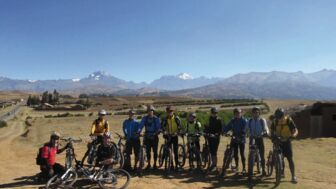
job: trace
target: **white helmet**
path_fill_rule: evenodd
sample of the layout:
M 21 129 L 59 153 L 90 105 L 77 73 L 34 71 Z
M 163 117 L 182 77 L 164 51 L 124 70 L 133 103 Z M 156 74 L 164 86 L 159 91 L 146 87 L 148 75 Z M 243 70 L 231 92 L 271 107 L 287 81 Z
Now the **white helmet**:
M 104 110 L 100 110 L 98 113 L 99 116 L 105 116 L 107 114 L 106 110 L 102 109 Z

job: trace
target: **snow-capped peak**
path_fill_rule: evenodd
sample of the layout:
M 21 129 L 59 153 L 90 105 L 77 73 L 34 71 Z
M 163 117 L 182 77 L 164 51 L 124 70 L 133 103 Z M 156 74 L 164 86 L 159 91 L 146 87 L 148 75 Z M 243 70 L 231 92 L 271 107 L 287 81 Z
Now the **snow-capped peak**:
M 73 82 L 78 82 L 82 79 L 76 78 L 72 79 Z
M 194 78 L 190 75 L 191 74 L 186 73 L 182 73 L 177 76 L 177 77 L 183 80 L 189 80 Z
M 28 80 L 28 82 L 33 83 L 34 83 L 38 80 Z
M 103 71 L 97 71 L 89 75 L 89 78 L 91 78 L 95 80 L 101 80 L 99 79 L 103 77 L 107 77 L 111 76 L 107 73 Z

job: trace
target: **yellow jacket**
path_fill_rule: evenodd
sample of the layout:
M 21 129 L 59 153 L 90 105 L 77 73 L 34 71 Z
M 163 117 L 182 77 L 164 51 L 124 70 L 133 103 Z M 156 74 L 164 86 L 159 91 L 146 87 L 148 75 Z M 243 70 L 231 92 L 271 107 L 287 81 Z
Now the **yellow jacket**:
M 176 133 L 181 129 L 180 120 L 176 115 L 174 115 L 171 117 L 167 116 L 165 120 L 163 121 L 163 125 L 164 129 L 169 133 L 167 134 L 174 134 Z
M 107 120 L 103 119 L 96 119 L 92 124 L 91 130 L 91 134 L 102 134 L 106 132 L 109 132 L 109 124 Z

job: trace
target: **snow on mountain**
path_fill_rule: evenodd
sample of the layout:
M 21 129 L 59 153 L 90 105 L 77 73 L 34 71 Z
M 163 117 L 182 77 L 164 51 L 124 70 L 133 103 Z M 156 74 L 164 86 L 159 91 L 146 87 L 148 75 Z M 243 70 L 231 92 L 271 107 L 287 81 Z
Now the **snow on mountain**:
M 177 75 L 177 77 L 183 80 L 189 80 L 194 78 L 189 74 L 187 73 L 179 73 L 181 74 Z

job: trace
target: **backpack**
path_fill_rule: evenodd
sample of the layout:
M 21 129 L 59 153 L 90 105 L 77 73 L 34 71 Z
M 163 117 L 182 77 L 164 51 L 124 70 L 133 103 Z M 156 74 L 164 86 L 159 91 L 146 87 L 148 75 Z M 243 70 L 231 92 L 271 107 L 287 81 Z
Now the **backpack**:
M 44 165 L 45 164 L 45 160 L 42 156 L 42 154 L 44 146 L 42 147 L 40 147 L 37 154 L 36 159 L 36 165 Z M 50 155 L 50 147 L 48 147 L 48 155 Z

